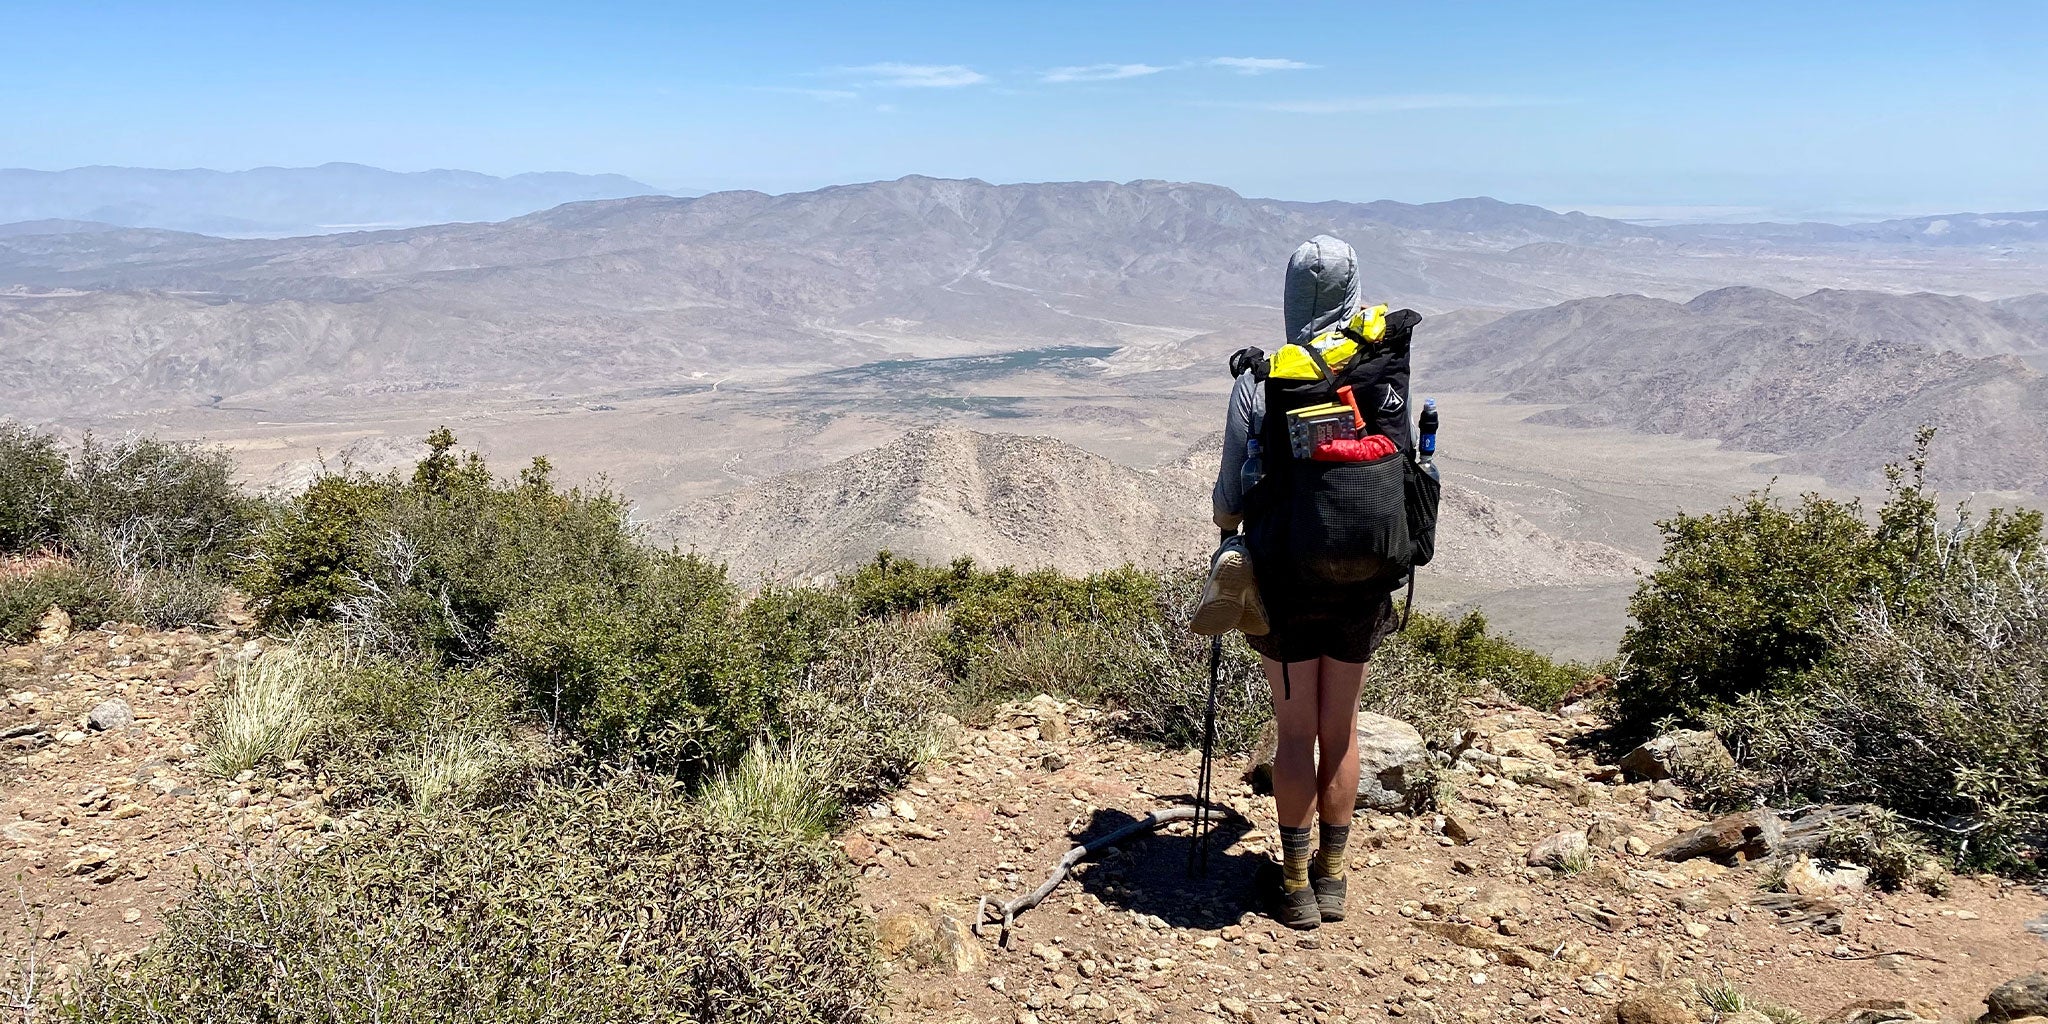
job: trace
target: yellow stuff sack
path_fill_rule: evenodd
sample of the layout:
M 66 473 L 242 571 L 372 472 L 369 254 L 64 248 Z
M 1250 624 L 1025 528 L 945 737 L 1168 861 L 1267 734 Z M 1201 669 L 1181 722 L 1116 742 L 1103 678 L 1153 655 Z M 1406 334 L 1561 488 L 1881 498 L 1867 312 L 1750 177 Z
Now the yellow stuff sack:
M 1339 370 L 1357 354 L 1360 340 L 1369 343 L 1378 343 L 1385 335 L 1387 306 L 1379 304 L 1358 311 L 1343 325 L 1315 336 L 1307 343 L 1315 346 L 1333 372 Z M 1269 375 L 1276 378 L 1295 380 L 1318 380 L 1321 374 L 1315 362 L 1299 344 L 1291 343 L 1284 346 L 1270 359 Z

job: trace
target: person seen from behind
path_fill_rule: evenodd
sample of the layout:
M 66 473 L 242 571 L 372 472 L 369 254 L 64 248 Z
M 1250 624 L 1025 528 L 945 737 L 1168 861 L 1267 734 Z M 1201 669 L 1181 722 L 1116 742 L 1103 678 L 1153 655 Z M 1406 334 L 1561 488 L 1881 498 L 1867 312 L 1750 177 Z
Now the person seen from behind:
M 1413 449 L 1407 414 L 1407 344 L 1419 314 L 1361 307 L 1358 260 L 1350 244 L 1322 234 L 1299 247 L 1287 265 L 1283 300 L 1285 342 L 1270 360 L 1255 348 L 1234 355 L 1224 450 L 1213 494 L 1213 518 L 1224 533 L 1193 627 L 1207 636 L 1240 629 L 1259 654 L 1271 691 L 1278 740 L 1272 775 L 1283 857 L 1277 919 L 1302 930 L 1345 918 L 1346 848 L 1358 796 L 1357 723 L 1366 663 L 1400 622 L 1392 595 L 1413 569 L 1402 497 L 1402 465 Z M 1428 512 L 1433 536 L 1434 492 Z

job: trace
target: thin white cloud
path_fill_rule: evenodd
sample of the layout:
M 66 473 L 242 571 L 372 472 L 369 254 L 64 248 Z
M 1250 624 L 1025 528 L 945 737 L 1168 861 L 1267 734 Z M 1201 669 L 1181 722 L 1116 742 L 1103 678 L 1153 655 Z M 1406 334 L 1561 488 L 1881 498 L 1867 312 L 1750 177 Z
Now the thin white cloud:
M 1041 77 L 1042 82 L 1055 83 L 1118 80 L 1152 75 L 1168 70 L 1168 68 L 1141 63 L 1130 63 L 1124 64 L 1104 63 L 1094 65 L 1059 67 L 1046 71 Z
M 1411 94 L 1362 96 L 1315 100 L 1289 100 L 1230 103 L 1221 105 L 1243 109 L 1306 114 L 1376 113 L 1423 110 L 1512 108 L 1558 105 L 1564 101 L 1552 98 L 1525 96 L 1456 94 Z
M 1319 66 L 1292 59 L 1280 58 L 1235 57 L 1215 57 L 1203 62 L 1210 66 L 1228 69 L 1244 75 L 1259 75 L 1279 71 L 1314 69 Z
M 803 96 L 823 101 L 840 102 L 858 99 L 860 95 L 857 91 L 842 89 L 816 88 L 782 86 L 758 86 L 756 91 Z
M 982 84 L 990 80 L 987 76 L 962 65 L 931 65 L 885 62 L 838 69 L 838 73 L 865 77 L 869 84 L 880 87 L 930 88 L 954 88 Z

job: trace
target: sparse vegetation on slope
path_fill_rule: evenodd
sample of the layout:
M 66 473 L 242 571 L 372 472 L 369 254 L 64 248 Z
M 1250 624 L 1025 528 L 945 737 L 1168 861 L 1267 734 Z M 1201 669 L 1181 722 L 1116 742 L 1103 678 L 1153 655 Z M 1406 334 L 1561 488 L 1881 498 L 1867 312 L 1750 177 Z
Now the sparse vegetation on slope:
M 2041 514 L 2001 511 L 1944 519 L 1924 480 L 1928 434 L 1923 432 L 1911 460 L 1890 470 L 1891 496 L 1870 518 L 1856 505 L 1808 495 L 1796 509 L 1765 493 L 1712 515 L 1679 517 L 1665 524 L 1666 550 L 1659 572 L 1645 580 L 1635 597 L 1613 706 L 1623 727 L 1639 732 L 1664 719 L 1706 724 L 1731 742 L 1753 794 L 1769 798 L 1868 801 L 1895 811 L 1929 838 L 1976 865 L 2033 871 L 2048 834 L 2048 780 L 2036 752 L 2047 748 L 2048 556 L 2043 555 Z

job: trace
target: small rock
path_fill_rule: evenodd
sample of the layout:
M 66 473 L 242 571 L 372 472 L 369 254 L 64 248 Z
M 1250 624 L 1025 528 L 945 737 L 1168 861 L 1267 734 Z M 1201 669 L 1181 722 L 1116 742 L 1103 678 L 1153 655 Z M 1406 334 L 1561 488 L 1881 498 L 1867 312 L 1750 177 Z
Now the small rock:
M 936 932 L 930 920 L 925 915 L 902 911 L 896 911 L 882 916 L 876 923 L 877 942 L 883 957 L 892 959 L 920 949 L 929 948 L 936 938 Z
M 49 646 L 59 645 L 68 640 L 72 631 L 72 620 L 70 614 L 60 607 L 53 605 L 38 619 L 35 636 L 39 643 Z
M 897 797 L 889 803 L 891 811 L 897 817 L 909 821 L 915 821 L 917 816 L 916 808 L 907 800 L 901 797 Z
M 1590 857 L 1590 846 L 1586 832 L 1573 830 L 1558 833 L 1540 842 L 1527 855 L 1525 863 L 1533 867 L 1543 867 L 1561 871 L 1585 866 Z
M 1615 1024 L 1698 1024 L 1715 1016 L 1714 1011 L 1700 997 L 1696 986 L 1691 981 L 1682 981 L 1637 992 L 1623 1000 L 1614 1007 Z
M 123 700 L 116 698 L 101 703 L 92 709 L 87 718 L 88 728 L 97 731 L 109 731 L 127 728 L 135 723 L 135 716 L 129 705 Z
M 1444 817 L 1443 834 L 1459 845 L 1470 845 L 1478 839 L 1479 833 L 1475 828 L 1460 816 L 1447 813 Z
M 951 915 L 940 915 L 935 922 L 935 936 L 941 962 L 950 962 L 956 973 L 971 973 L 982 969 L 987 963 L 986 953 L 965 922 Z
M 142 920 L 143 914 L 140 909 L 130 908 L 123 912 L 123 922 L 129 924 L 135 924 Z
M 1801 856 L 1783 873 L 1783 883 L 1786 891 L 1808 896 L 1827 896 L 1839 894 L 1856 894 L 1865 891 L 1871 870 L 1854 864 L 1843 864 L 1830 868 L 1822 865 L 1805 856 Z

